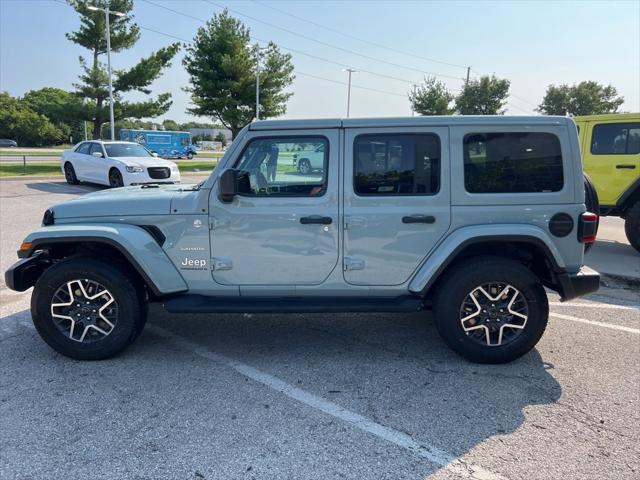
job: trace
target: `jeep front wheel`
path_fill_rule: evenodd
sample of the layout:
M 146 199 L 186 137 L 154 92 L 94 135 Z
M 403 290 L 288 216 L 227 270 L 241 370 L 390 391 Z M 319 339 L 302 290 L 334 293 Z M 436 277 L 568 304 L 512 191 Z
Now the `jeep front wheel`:
M 433 313 L 437 329 L 444 341 L 455 351 L 469 360 L 480 363 L 505 363 L 516 359 L 530 351 L 537 343 L 545 330 L 548 319 L 548 301 L 544 290 L 538 278 L 523 265 L 515 261 L 498 257 L 477 257 L 453 267 L 439 283 L 435 297 Z
M 79 360 L 97 360 L 109 358 L 123 350 L 138 336 L 144 324 L 146 311 L 141 302 L 140 291 L 133 282 L 116 267 L 89 257 L 72 257 L 54 265 L 45 271 L 36 283 L 31 300 L 31 311 L 34 324 L 38 332 L 45 342 L 55 350 L 64 355 Z
M 637 201 L 632 208 L 627 211 L 625 221 L 625 233 L 628 240 L 632 247 L 636 249 L 640 253 L 640 201 Z

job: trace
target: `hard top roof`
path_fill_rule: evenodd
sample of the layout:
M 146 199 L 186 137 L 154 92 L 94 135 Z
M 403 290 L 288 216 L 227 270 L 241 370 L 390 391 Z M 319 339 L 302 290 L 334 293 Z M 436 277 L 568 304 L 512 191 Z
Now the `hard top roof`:
M 501 115 L 489 116 L 477 116 L 456 115 L 452 116 L 432 116 L 398 117 L 364 118 L 336 119 L 273 120 L 263 120 L 251 123 L 249 129 L 253 130 L 313 129 L 328 128 L 337 128 L 390 127 L 444 126 L 465 125 L 519 125 L 524 124 L 533 125 L 555 125 L 564 124 L 568 121 L 568 117 L 556 116 L 505 116 Z

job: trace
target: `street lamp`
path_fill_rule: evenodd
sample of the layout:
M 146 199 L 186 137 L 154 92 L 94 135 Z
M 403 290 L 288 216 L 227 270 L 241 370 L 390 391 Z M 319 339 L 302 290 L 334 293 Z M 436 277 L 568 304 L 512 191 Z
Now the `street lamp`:
M 260 111 L 259 96 L 259 92 L 260 70 L 260 52 L 269 48 L 267 47 L 260 47 L 259 44 L 256 44 L 256 121 L 259 120 Z
M 347 68 L 342 70 L 348 72 L 348 87 L 347 108 L 347 113 L 346 117 L 349 118 L 350 108 L 350 99 L 351 83 L 351 79 L 352 73 L 357 73 L 358 71 L 354 69 L 350 68 Z
M 111 140 L 115 140 L 114 104 L 113 98 L 112 77 L 111 61 L 110 30 L 110 22 L 109 15 L 112 14 L 121 17 L 125 17 L 126 14 L 114 11 L 110 11 L 108 3 L 105 8 L 89 5 L 86 9 L 93 11 L 104 11 L 106 22 L 106 38 L 107 48 L 108 70 L 108 84 L 109 94 L 110 116 L 110 120 Z

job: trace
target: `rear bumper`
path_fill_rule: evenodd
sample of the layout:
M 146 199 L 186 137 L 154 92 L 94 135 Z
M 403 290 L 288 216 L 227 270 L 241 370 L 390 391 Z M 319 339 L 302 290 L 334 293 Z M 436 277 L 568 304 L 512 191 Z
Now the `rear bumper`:
M 598 290 L 600 285 L 600 277 L 599 273 L 589 267 L 583 266 L 578 272 L 573 274 L 565 273 L 557 274 L 558 290 L 562 301 L 566 301 Z

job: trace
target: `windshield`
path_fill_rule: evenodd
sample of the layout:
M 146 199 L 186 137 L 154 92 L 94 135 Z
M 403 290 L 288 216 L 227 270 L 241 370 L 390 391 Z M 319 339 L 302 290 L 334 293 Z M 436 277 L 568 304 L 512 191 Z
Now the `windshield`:
M 149 151 L 142 146 L 137 144 L 120 143 L 114 143 L 110 144 L 104 144 L 105 149 L 108 157 L 150 157 L 152 156 Z

